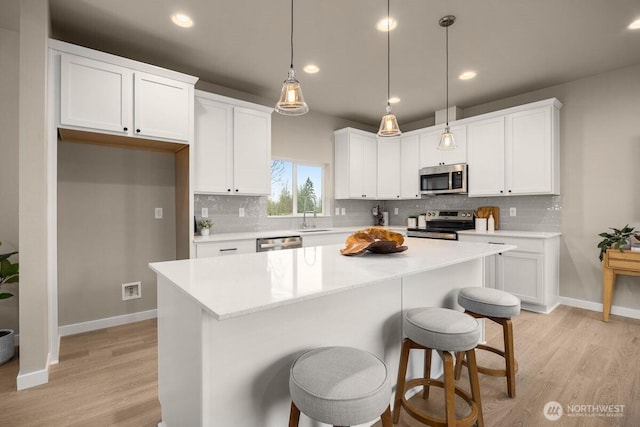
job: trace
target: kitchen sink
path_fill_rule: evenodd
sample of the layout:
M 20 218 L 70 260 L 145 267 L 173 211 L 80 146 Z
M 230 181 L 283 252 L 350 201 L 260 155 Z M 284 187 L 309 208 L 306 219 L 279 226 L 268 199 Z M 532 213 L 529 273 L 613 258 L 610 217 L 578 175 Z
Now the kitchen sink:
M 313 229 L 304 229 L 298 230 L 298 232 L 305 233 L 317 232 L 321 232 L 332 231 L 329 229 L 317 229 L 311 228 Z

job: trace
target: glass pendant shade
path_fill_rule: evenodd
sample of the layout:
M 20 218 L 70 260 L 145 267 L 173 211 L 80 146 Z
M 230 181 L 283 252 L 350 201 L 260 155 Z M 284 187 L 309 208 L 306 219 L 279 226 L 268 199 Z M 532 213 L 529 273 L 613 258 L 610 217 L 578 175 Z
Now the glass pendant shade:
M 456 146 L 455 141 L 453 135 L 450 131 L 450 128 L 447 126 L 444 130 L 442 135 L 441 136 L 440 142 L 437 148 L 440 150 L 452 150 L 456 149 Z
M 295 77 L 295 73 L 293 69 L 289 69 L 288 78 L 284 82 L 279 100 L 276 105 L 275 110 L 280 114 L 293 116 L 302 115 L 308 112 L 309 108 L 304 99 L 299 81 Z
M 400 131 L 396 117 L 394 114 L 392 114 L 390 106 L 387 106 L 386 113 L 382 118 L 379 130 L 377 135 L 383 137 L 390 137 L 402 135 Z

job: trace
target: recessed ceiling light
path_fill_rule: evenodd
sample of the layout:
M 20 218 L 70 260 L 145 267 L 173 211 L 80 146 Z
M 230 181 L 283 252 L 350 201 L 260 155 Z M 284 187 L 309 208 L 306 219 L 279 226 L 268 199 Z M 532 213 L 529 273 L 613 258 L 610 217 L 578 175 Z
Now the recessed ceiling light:
M 392 104 L 395 104 L 400 102 L 400 98 L 398 97 L 392 97 L 388 99 L 388 102 Z
M 463 80 L 467 80 L 475 78 L 477 74 L 475 71 L 466 71 L 459 75 L 459 79 Z
M 628 29 L 634 29 L 632 30 L 639 29 L 640 29 L 640 19 L 637 19 L 630 24 L 629 23 Z
M 193 20 L 187 15 L 180 13 L 176 13 L 172 15 L 171 14 L 171 19 L 174 24 L 181 27 L 185 28 L 189 28 L 193 26 L 194 24 Z
M 313 74 L 319 72 L 319 67 L 313 64 L 307 64 L 303 69 L 306 73 Z
M 397 21 L 391 17 L 387 17 L 389 18 L 384 18 L 377 22 L 376 26 L 377 30 L 384 32 L 390 31 L 396 28 L 397 26 Z

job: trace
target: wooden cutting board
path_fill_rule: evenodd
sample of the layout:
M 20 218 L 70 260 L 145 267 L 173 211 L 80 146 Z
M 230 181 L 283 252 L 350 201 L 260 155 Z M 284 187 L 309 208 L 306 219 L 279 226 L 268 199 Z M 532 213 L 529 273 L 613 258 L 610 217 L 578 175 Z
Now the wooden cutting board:
M 481 207 L 476 210 L 476 218 L 489 218 L 490 215 L 493 214 L 495 225 L 495 229 L 498 230 L 499 228 L 499 223 L 500 211 L 499 207 L 495 206 L 485 206 Z

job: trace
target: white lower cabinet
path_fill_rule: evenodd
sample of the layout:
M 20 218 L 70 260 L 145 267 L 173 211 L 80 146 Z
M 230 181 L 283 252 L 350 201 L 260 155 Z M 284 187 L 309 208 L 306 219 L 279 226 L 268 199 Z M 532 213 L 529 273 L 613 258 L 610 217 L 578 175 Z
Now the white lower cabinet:
M 239 254 L 256 252 L 256 239 L 248 239 L 244 240 L 233 240 L 218 242 L 199 242 L 195 244 L 196 248 L 196 258 L 202 258 L 218 256 Z
M 488 258 L 485 264 L 485 285 L 511 293 L 520 298 L 522 302 L 522 308 L 532 311 L 549 313 L 557 306 L 559 295 L 559 236 L 554 234 L 550 237 L 543 237 L 538 233 L 522 233 L 528 237 L 507 237 L 489 233 L 475 234 L 471 232 L 459 232 L 459 240 L 465 242 L 486 243 L 500 245 L 516 245 L 517 249 L 504 252 Z

